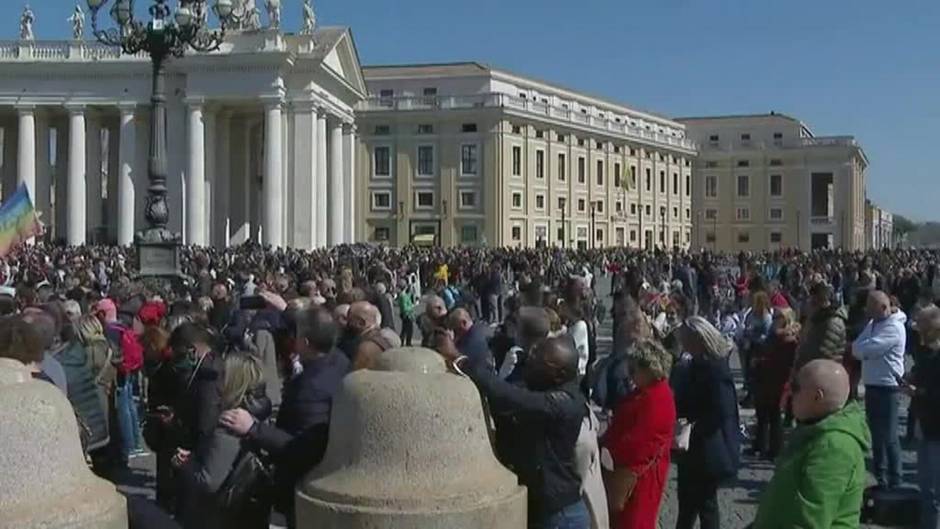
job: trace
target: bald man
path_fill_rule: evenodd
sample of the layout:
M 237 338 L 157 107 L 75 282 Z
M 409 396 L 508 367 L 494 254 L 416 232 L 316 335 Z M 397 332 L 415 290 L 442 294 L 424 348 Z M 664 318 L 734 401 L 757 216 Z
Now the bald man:
M 381 315 L 377 307 L 368 302 L 360 301 L 350 305 L 347 324 L 349 332 L 358 339 L 353 356 L 353 370 L 369 369 L 373 367 L 378 356 L 383 352 L 395 346 L 381 330 Z
M 453 334 L 455 343 L 460 354 L 476 360 L 482 360 L 493 366 L 492 356 L 489 347 L 487 333 L 488 325 L 475 323 L 467 310 L 462 308 L 456 308 L 447 317 L 447 327 Z
M 447 308 L 443 299 L 436 295 L 430 295 L 424 300 L 425 308 L 424 313 L 420 315 L 417 321 L 419 329 L 422 334 L 422 347 L 432 347 L 433 343 L 435 330 L 446 327 Z
M 866 306 L 866 314 L 871 319 L 852 345 L 852 355 L 862 362 L 862 380 L 865 386 L 865 408 L 872 437 L 873 459 L 873 469 L 878 485 L 886 489 L 901 486 L 901 452 L 899 436 L 899 395 L 905 370 L 904 359 L 906 344 L 906 314 L 893 307 L 886 293 L 879 291 L 874 291 L 869 294 Z
M 814 360 L 805 365 L 797 374 L 793 383 L 793 413 L 799 423 L 782 455 L 777 461 L 775 474 L 762 496 L 753 529 L 779 529 L 808 528 L 821 529 L 858 527 L 866 481 L 865 458 L 872 440 L 861 408 L 855 400 L 846 406 L 849 394 L 849 378 L 843 367 L 832 360 Z
M 590 527 L 590 517 L 581 496 L 581 479 L 576 473 L 575 447 L 587 409 L 586 402 L 578 386 L 578 357 L 570 341 L 565 338 L 543 340 L 530 354 L 524 368 L 525 387 L 514 385 L 499 378 L 485 361 L 459 355 L 453 343 L 446 340 L 438 344 L 441 354 L 452 361 L 456 368 L 467 375 L 487 399 L 494 414 L 500 416 L 513 416 L 515 420 L 501 423 L 497 428 L 511 428 L 509 432 L 497 431 L 497 435 L 506 434 L 518 440 L 511 452 L 504 455 L 505 462 L 517 475 L 521 483 L 528 488 L 528 514 L 531 527 Z

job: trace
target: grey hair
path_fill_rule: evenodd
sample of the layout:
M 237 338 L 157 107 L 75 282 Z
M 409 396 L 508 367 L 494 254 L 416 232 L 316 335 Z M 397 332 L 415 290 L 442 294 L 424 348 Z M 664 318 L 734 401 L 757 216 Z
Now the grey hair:
M 709 321 L 700 316 L 691 316 L 684 321 L 684 326 L 688 332 L 696 336 L 702 343 L 706 351 L 707 356 L 713 358 L 725 358 L 729 356 L 733 348 L 733 344 L 726 339 Z

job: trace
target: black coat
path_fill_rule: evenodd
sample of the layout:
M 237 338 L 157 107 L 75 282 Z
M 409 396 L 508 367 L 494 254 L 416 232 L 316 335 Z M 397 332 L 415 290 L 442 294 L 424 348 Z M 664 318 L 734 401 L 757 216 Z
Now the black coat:
M 703 479 L 720 482 L 736 477 L 740 464 L 740 426 L 736 390 L 727 359 L 713 359 L 695 358 L 689 365 L 686 377 L 680 384 L 684 386 L 677 394 L 677 411 L 679 417 L 688 419 L 693 425 L 688 452 L 679 459 L 679 463 Z
M 509 464 L 521 483 L 528 488 L 529 527 L 539 527 L 546 518 L 581 500 L 581 479 L 577 471 L 574 452 L 581 425 L 587 411 L 586 402 L 575 381 L 550 391 L 540 392 L 513 385 L 495 376 L 486 362 L 467 362 L 467 373 L 488 400 L 495 415 L 514 415 L 518 443 L 513 444 L 521 449 L 506 455 Z
M 198 439 L 205 436 L 212 435 L 217 426 L 222 411 L 221 396 L 224 374 L 224 361 L 214 353 L 209 353 L 198 367 L 191 379 L 186 381 L 175 409 L 180 428 L 179 442 L 182 447 L 191 450 L 195 447 Z
M 918 353 L 913 372 L 913 384 L 917 389 L 913 403 L 914 409 L 921 426 L 925 438 L 932 441 L 940 441 L 940 406 L 936 405 L 940 402 L 940 350 L 925 349 Z

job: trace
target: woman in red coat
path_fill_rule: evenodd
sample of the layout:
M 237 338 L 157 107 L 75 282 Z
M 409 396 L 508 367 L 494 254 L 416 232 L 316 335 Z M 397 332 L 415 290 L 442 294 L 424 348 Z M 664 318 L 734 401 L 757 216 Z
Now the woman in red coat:
M 617 499 L 613 498 L 610 506 L 612 527 L 622 529 L 656 529 L 659 509 L 668 474 L 676 417 L 674 398 L 668 380 L 672 357 L 657 342 L 644 341 L 636 344 L 629 354 L 629 372 L 636 389 L 622 401 L 616 409 L 603 443 L 615 469 L 614 476 L 627 474 L 631 480 L 635 478 L 636 484 L 624 500 L 622 507 L 616 505 Z

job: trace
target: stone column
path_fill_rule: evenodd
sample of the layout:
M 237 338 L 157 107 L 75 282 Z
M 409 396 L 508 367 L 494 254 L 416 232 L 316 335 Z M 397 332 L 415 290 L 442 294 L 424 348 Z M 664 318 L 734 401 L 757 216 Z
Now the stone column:
M 86 233 L 91 234 L 93 242 L 98 242 L 96 238 L 103 223 L 102 192 L 102 160 L 101 137 L 101 125 L 100 118 L 93 113 L 85 115 L 86 121 L 86 192 L 85 196 L 86 202 Z
M 186 176 L 185 219 L 186 232 L 185 243 L 204 247 L 206 243 L 205 232 L 206 219 L 205 182 L 205 135 L 202 102 L 188 102 L 188 168 Z
M 263 218 L 263 228 L 262 235 L 264 243 L 276 248 L 283 246 L 283 218 L 282 214 L 283 200 L 282 133 L 282 103 L 280 99 L 267 103 L 265 114 L 264 145 Z
M 35 107 L 31 105 L 17 106 L 19 124 L 18 139 L 17 180 L 17 185 L 25 185 L 34 204 L 36 200 L 35 196 L 36 182 L 36 136 Z
M 344 176 L 343 163 L 343 124 L 340 120 L 332 123 L 330 134 L 330 168 L 329 191 L 329 245 L 336 245 L 341 244 L 345 241 L 343 236 L 345 219 L 344 210 L 344 185 L 343 180 Z
M 112 244 L 117 241 L 118 211 L 118 185 L 120 178 L 120 119 L 108 119 L 108 146 L 107 169 L 107 206 L 106 210 L 108 243 Z
M 231 113 L 223 110 L 218 117 L 217 126 L 216 154 L 215 187 L 214 193 L 215 201 L 215 207 L 212 218 L 214 219 L 218 236 L 218 245 L 222 247 L 229 247 L 231 239 L 231 216 L 230 205 L 231 183 Z
M 357 149 L 356 128 L 355 124 L 347 124 L 344 128 L 344 146 L 343 150 L 344 160 L 344 243 L 356 243 L 355 229 L 356 225 L 356 206 L 357 202 L 356 189 L 356 169 Z
M 327 152 L 327 115 L 325 109 L 320 109 L 318 114 L 316 138 L 317 144 L 316 152 L 317 160 L 315 195 L 316 199 L 315 207 L 316 213 L 316 247 L 325 247 L 328 243 L 328 217 Z
M 119 159 L 117 175 L 117 202 L 118 206 L 117 219 L 117 244 L 123 246 L 132 244 L 135 230 L 135 205 L 136 195 L 134 170 L 136 154 L 136 131 L 135 114 L 136 106 L 132 104 L 120 106 L 119 147 Z
M 292 189 L 288 199 L 292 204 L 291 227 L 287 232 L 291 234 L 292 246 L 299 249 L 308 250 L 315 247 L 315 226 L 316 212 L 314 207 L 315 201 L 316 149 L 315 137 L 317 122 L 317 111 L 312 102 L 306 101 L 301 102 L 295 101 L 291 128 L 292 134 L 288 141 L 292 144 L 291 155 L 289 159 L 292 166 Z
M 57 119 L 54 124 L 56 137 L 55 172 L 53 176 L 55 186 L 53 198 L 54 202 L 53 214 L 54 236 L 56 240 L 67 240 L 68 228 L 69 187 L 68 185 L 69 165 L 68 161 L 71 141 L 69 137 L 69 117 Z
M 86 138 L 84 106 L 68 106 L 69 116 L 68 180 L 67 191 L 67 243 L 74 246 L 85 244 L 86 238 Z
M 215 219 L 218 214 L 217 204 L 218 198 L 216 167 L 217 114 L 210 109 L 204 112 L 203 120 L 205 129 L 205 147 L 204 202 L 205 206 L 204 211 L 205 216 L 203 229 L 205 245 L 210 246 L 215 245 L 219 239 L 219 235 L 215 228 Z
M 52 230 L 52 224 L 53 220 L 51 207 L 52 203 L 51 195 L 52 185 L 52 178 L 50 160 L 50 122 L 48 114 L 40 112 L 36 115 L 37 149 L 36 188 L 33 198 L 35 207 L 40 213 L 40 220 L 46 226 L 46 230 Z

